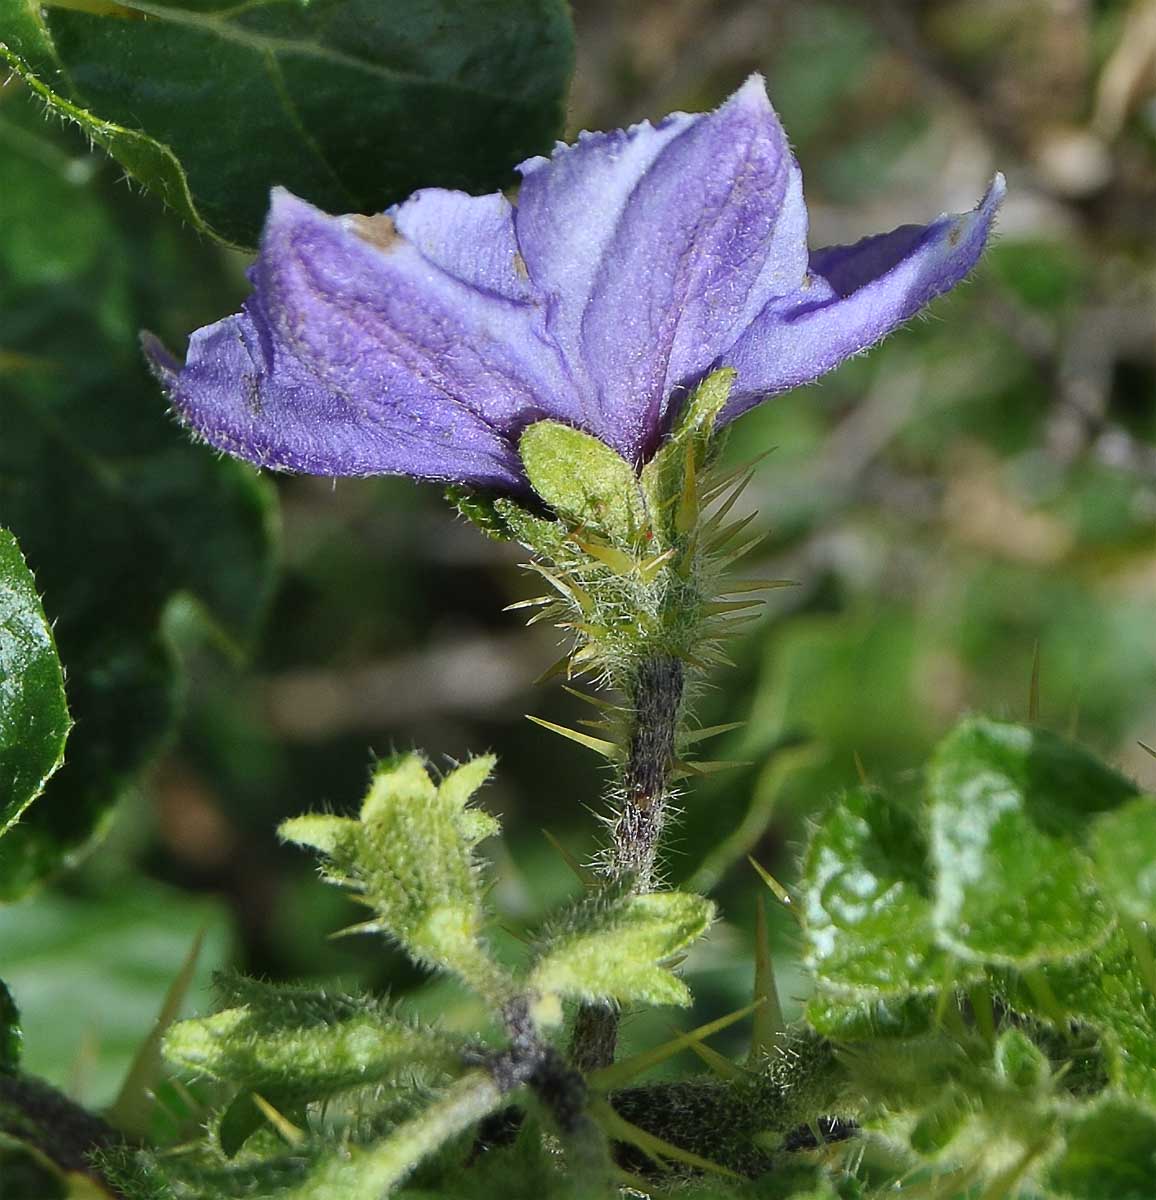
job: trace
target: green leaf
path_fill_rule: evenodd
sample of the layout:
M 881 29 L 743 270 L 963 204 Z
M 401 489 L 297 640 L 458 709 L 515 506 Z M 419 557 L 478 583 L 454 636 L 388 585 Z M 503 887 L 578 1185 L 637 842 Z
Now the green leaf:
M 1026 975 L 1009 972 L 1004 984 L 1006 1002 L 1016 1011 L 1030 1013 L 1053 1025 L 1063 1025 L 1074 1020 L 1092 1028 L 1101 1040 L 1109 1079 L 1116 1087 L 1134 1097 L 1156 1105 L 1156 997 L 1125 934 L 1118 931 L 1096 952 L 1072 961 L 1046 965 Z M 1152 955 L 1151 937 L 1145 934 L 1147 955 Z
M 9 988 L 21 1009 L 23 1037 L 22 1069 L 69 1090 L 79 1090 L 79 1098 L 95 1107 L 113 1100 L 137 1051 L 151 1029 L 172 981 L 180 972 L 196 935 L 207 926 L 208 934 L 186 1007 L 207 1009 L 210 973 L 222 966 L 228 951 L 227 923 L 217 906 L 137 880 L 108 894 L 81 898 L 46 892 L 29 901 L 0 909 L 0 956 Z
M 325 858 L 325 878 L 355 891 L 377 916 L 356 927 L 356 931 L 388 933 L 419 961 L 455 971 L 484 995 L 501 1003 L 509 984 L 481 945 L 480 936 L 485 919 L 479 865 L 473 852 L 476 842 L 493 831 L 496 822 L 467 805 L 495 764 L 491 756 L 473 760 L 453 772 L 436 787 L 419 755 L 411 754 L 380 763 L 358 819 L 319 815 L 302 816 L 283 823 L 279 833 L 284 840 L 318 850 Z
M 1156 1113 L 1123 1099 L 1110 1097 L 1073 1117 L 1067 1124 L 1064 1150 L 1047 1172 L 1047 1184 L 1068 1200 L 1150 1200 L 1156 1175 Z
M 564 94 L 574 58 L 569 14 L 563 0 L 261 0 L 241 6 L 216 0 L 179 4 L 166 0 L 78 0 L 37 8 L 19 0 L 0 0 L 0 47 L 6 58 L 55 113 L 77 122 L 140 182 L 157 191 L 182 217 L 230 242 L 254 244 L 272 185 L 282 184 L 330 211 L 380 211 L 423 185 L 486 191 L 509 186 L 514 163 L 548 149 L 562 122 Z
M 18 94 L 10 94 L 0 108 L 0 367 L 0 509 L 33 569 L 68 677 L 69 704 L 76 723 L 66 762 L 22 820 L 0 842 L 0 898 L 13 898 L 75 856 L 105 824 L 112 805 L 167 737 L 178 706 L 171 616 L 182 614 L 186 630 L 207 629 L 234 654 L 252 642 L 271 589 L 275 516 L 272 491 L 247 468 L 191 445 L 168 417 L 136 346 L 136 327 L 197 286 L 180 270 L 195 241 L 141 211 L 139 198 L 120 188 L 116 213 L 92 185 L 93 161 L 44 124 Z M 200 250 L 197 267 L 219 289 L 222 277 Z M 119 234 L 122 225 L 136 230 L 133 244 Z
M 700 896 L 679 892 L 662 892 L 608 899 L 593 896 L 573 907 L 544 930 L 529 984 L 541 993 L 551 993 L 588 1002 L 608 1001 L 623 1004 L 641 1003 L 687 1005 L 691 999 L 688 987 L 668 969 L 658 964 L 681 951 L 704 934 L 715 916 L 714 904 Z
M 306 1181 L 286 1194 L 285 1200 L 329 1200 L 341 1196 L 383 1196 L 410 1173 L 416 1165 L 447 1142 L 489 1114 L 503 1102 L 504 1097 L 488 1072 L 477 1071 L 465 1076 L 446 1089 L 428 1108 L 400 1126 L 381 1142 L 362 1147 L 351 1146 L 345 1153 L 328 1158 Z
M 633 467 L 606 443 L 589 434 L 554 421 L 539 421 L 527 428 L 520 439 L 519 450 L 526 473 L 535 491 L 555 512 L 578 525 L 602 532 L 619 544 L 630 545 L 638 541 L 647 526 L 647 513 Z
M 837 1042 L 850 1042 L 886 1038 L 914 1038 L 928 1033 L 934 1028 L 937 997 L 934 993 L 926 992 L 902 996 L 877 996 L 866 999 L 849 999 L 821 990 L 807 1002 L 806 1021 L 820 1034 Z
M 944 983 L 950 961 L 934 943 L 926 844 L 912 815 L 893 800 L 874 790 L 860 789 L 849 794 L 825 815 L 807 846 L 799 888 L 805 941 L 804 958 L 821 983 L 836 992 L 870 992 L 894 996 L 937 988 Z
M 1120 910 L 1135 920 L 1150 922 L 1156 921 L 1156 797 L 1144 796 L 1133 800 L 1114 812 L 1101 816 L 1096 821 L 1091 835 L 1097 882 L 1101 889 Z
M 22 1037 L 19 1011 L 6 985 L 0 980 L 0 1072 L 15 1072 L 20 1064 Z
M 318 1101 L 350 1089 L 386 1083 L 421 1073 L 452 1071 L 462 1065 L 462 1045 L 399 1014 L 389 1003 L 367 996 L 350 996 L 298 986 L 282 986 L 235 979 L 220 985 L 230 1006 L 208 1017 L 182 1022 L 170 1031 L 164 1042 L 165 1058 L 189 1071 L 268 1095 Z
M 936 876 L 935 924 L 938 941 L 965 960 L 1025 967 L 1085 952 L 1106 938 L 1112 921 L 1095 888 L 1090 861 L 1078 846 L 1092 818 L 1135 796 L 1136 787 L 1077 746 L 1042 730 L 975 719 L 958 727 L 937 749 L 929 773 L 931 849 Z
M 51 630 L 36 593 L 35 584 L 13 535 L 0 528 L 0 837 L 16 823 L 61 763 L 70 722 L 64 692 L 63 677 Z

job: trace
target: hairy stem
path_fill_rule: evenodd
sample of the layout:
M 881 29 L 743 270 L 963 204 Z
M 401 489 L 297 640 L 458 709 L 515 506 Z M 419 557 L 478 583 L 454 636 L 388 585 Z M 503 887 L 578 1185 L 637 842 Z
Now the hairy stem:
M 658 851 L 667 816 L 667 805 L 685 687 L 685 670 L 681 659 L 668 655 L 658 655 L 642 660 L 634 676 L 630 694 L 632 717 L 627 754 L 620 781 L 620 811 L 613 827 L 606 871 L 612 884 L 630 877 L 637 892 L 653 891 Z M 606 1005 L 585 1005 L 579 1010 L 570 1047 L 571 1062 L 585 1073 L 613 1062 L 620 1014 Z

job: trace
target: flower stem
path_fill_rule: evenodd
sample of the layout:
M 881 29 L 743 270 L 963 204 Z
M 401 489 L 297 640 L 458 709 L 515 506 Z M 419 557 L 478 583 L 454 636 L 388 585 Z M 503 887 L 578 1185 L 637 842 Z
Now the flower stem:
M 659 846 L 666 819 L 671 777 L 675 760 L 676 741 L 685 690 L 685 668 L 680 658 L 660 653 L 642 660 L 635 672 L 630 689 L 632 719 L 628 735 L 628 750 L 617 788 L 621 808 L 613 827 L 606 863 L 606 875 L 611 886 L 629 880 L 634 891 L 641 893 L 653 890 Z M 584 1005 L 579 1011 L 573 1032 L 570 1051 L 571 1060 L 580 1071 L 591 1072 L 613 1062 L 620 1014 L 606 1005 Z
M 633 717 L 622 781 L 622 807 L 613 829 L 608 872 L 614 881 L 632 876 L 636 892 L 652 891 L 658 847 L 665 824 L 670 779 L 675 757 L 675 744 L 685 685 L 684 665 L 679 658 L 658 656 L 642 661 L 635 676 L 631 695 Z

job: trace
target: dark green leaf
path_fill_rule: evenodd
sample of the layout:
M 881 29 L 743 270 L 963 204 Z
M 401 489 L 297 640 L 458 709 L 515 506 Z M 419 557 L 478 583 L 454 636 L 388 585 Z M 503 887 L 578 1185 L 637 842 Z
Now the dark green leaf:
M 35 10 L 22 0 L 0 0 L 0 35 L 10 62 L 56 111 L 78 122 L 134 175 L 195 224 L 237 244 L 254 244 L 272 185 L 281 184 L 332 211 L 379 211 L 421 186 L 437 185 L 483 192 L 511 184 L 514 163 L 548 149 L 560 126 L 573 51 L 569 15 L 563 0 L 266 0 L 240 6 L 220 0 L 192 0 L 184 6 L 167 0 L 76 0 Z
M 12 1072 L 19 1068 L 22 1043 L 19 1011 L 6 985 L 0 980 L 0 1072 Z
M 1137 1098 L 1156 1104 L 1156 998 L 1152 986 L 1126 937 L 1117 930 L 1104 947 L 1078 960 L 1045 966 L 1026 976 L 1010 973 L 1004 984 L 1010 1007 L 1064 1028 L 1072 1019 L 1092 1028 L 1101 1040 L 1109 1079 L 1119 1088 Z M 1149 959 L 1153 951 L 1149 939 L 1145 946 Z
M 1122 1099 L 1109 1099 L 1072 1119 L 1068 1124 L 1065 1150 L 1048 1171 L 1048 1184 L 1069 1200 L 1151 1200 L 1156 1173 L 1156 1114 Z
M 15 896 L 89 841 L 116 798 L 167 735 L 176 706 L 173 654 L 162 627 L 174 596 L 189 597 L 226 643 L 239 648 L 253 639 L 270 588 L 274 513 L 269 489 L 242 466 L 192 446 L 170 420 L 136 349 L 136 325 L 157 316 L 166 281 L 154 281 L 118 233 L 119 215 L 92 186 L 93 162 L 43 126 L 16 95 L 0 111 L 0 374 L 0 508 L 35 573 L 68 675 L 70 707 L 79 727 L 70 742 L 68 763 L 53 778 L 44 797 L 0 843 L 0 896 Z M 143 245 L 153 248 L 151 219 L 134 198 L 121 194 Z
M 12 828 L 60 764 L 69 727 L 62 672 L 50 628 L 37 595 L 34 581 L 13 535 L 0 528 L 0 837 Z
M 1156 797 L 1146 796 L 1132 801 L 1116 811 L 1100 817 L 1095 824 L 1092 841 L 1098 884 L 1112 902 L 1132 919 L 1150 922 L 1156 920 Z
M 938 942 L 966 960 L 1025 966 L 1083 953 L 1107 937 L 1111 919 L 1094 886 L 1090 861 L 1078 846 L 1090 819 L 1135 795 L 1135 787 L 1082 749 L 1042 730 L 975 719 L 960 726 L 939 746 L 930 768 L 931 852 L 936 874 L 935 927 Z
M 821 982 L 836 990 L 864 990 L 894 995 L 932 989 L 944 983 L 949 960 L 934 944 L 925 845 L 913 817 L 895 802 L 876 791 L 863 789 L 851 793 L 826 814 L 807 847 L 800 886 L 805 938 L 805 960 Z
M 207 1009 L 209 975 L 222 964 L 227 952 L 227 931 L 222 912 L 213 904 L 192 900 L 174 891 L 140 883 L 109 895 L 79 899 L 45 892 L 26 902 L 0 908 L 0 957 L 8 985 L 21 1008 L 24 1037 L 22 1068 L 63 1087 L 82 1083 L 82 1100 L 100 1105 L 112 1101 L 138 1049 L 156 1020 L 170 985 L 181 970 L 197 932 L 206 927 L 209 931 L 186 1007 Z

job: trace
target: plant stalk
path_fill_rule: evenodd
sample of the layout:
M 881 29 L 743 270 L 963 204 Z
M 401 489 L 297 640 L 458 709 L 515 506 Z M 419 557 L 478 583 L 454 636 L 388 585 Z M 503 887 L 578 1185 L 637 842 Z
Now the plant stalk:
M 640 894 L 654 890 L 658 852 L 667 817 L 671 778 L 675 762 L 677 737 L 685 690 L 685 668 L 681 659 L 661 653 L 642 660 L 635 673 L 630 693 L 632 720 L 628 738 L 628 750 L 618 786 L 619 813 L 612 830 L 605 871 L 611 886 L 630 879 L 632 890 Z M 605 1005 L 583 1005 L 577 1016 L 570 1047 L 570 1059 L 579 1070 L 590 1073 L 613 1062 L 620 1016 L 617 1010 Z

